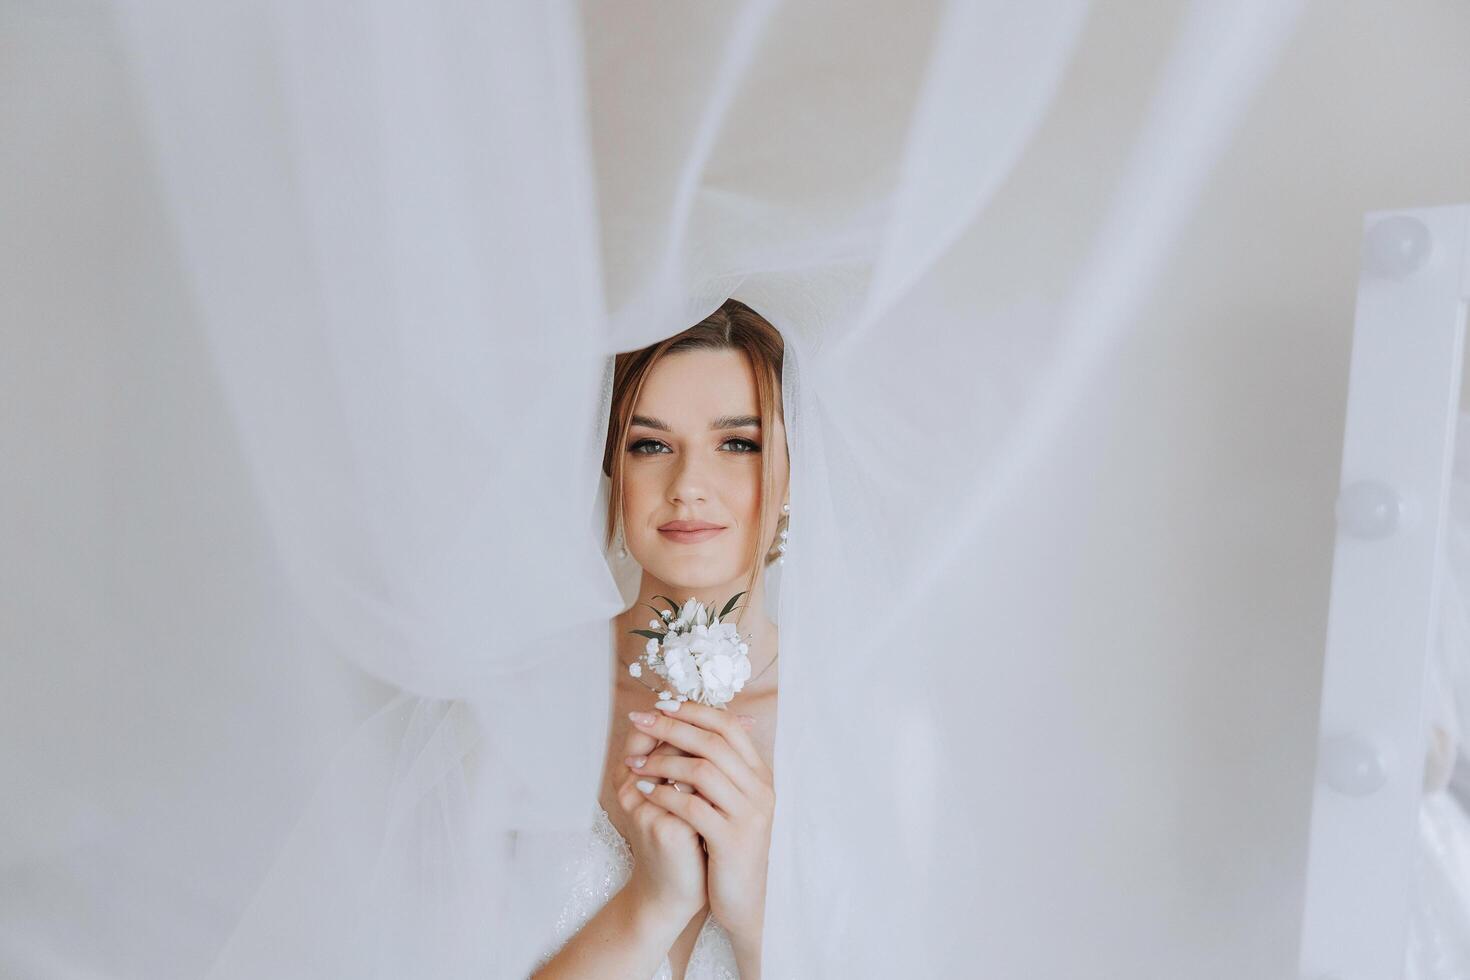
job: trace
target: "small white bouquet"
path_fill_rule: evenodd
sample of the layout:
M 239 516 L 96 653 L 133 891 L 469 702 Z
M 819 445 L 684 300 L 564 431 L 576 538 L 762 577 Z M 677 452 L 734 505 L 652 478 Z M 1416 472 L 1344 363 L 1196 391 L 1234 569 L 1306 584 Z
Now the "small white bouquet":
M 648 638 L 643 657 L 629 664 L 629 674 L 641 678 L 643 662 L 656 674 L 667 681 L 671 689 L 660 693 L 664 699 L 682 701 L 693 700 L 722 709 L 751 677 L 748 643 L 741 639 L 734 624 L 722 622 L 745 592 L 732 597 L 716 615 L 691 596 L 681 607 L 665 596 L 653 596 L 669 604 L 669 610 L 652 609 L 659 617 L 649 622 L 649 628 L 629 631 Z

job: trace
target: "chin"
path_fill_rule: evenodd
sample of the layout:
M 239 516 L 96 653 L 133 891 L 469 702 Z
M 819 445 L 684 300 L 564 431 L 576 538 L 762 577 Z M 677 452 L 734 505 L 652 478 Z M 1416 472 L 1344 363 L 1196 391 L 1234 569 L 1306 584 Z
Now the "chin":
M 689 557 L 681 560 L 661 561 L 646 569 L 657 578 L 673 587 L 692 589 L 702 589 L 722 585 L 739 577 L 740 572 L 732 569 L 733 563 L 725 560 Z M 685 597 L 670 597 L 682 602 Z M 709 597 L 697 597 L 705 600 Z

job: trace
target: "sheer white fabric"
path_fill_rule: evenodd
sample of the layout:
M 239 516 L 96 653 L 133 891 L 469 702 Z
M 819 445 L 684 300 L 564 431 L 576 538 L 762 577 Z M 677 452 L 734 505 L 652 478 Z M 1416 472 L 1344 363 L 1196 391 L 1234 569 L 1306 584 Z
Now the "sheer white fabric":
M 632 4 L 116 0 L 87 37 L 109 72 L 96 115 L 121 133 L 96 168 L 130 186 L 130 232 L 72 256 L 26 236 L 13 251 L 56 258 L 22 285 L 62 306 L 97 274 L 125 280 L 57 336 L 38 326 L 22 396 L 39 435 L 16 448 L 28 515 L 0 541 L 34 575 L 7 593 L 6 784 L 27 807 L 4 818 L 0 972 L 17 976 L 523 978 L 551 946 L 590 840 L 612 679 L 605 634 L 637 574 L 599 547 L 610 357 L 673 334 L 733 294 L 772 319 L 788 343 L 783 381 L 792 464 L 791 559 L 770 587 L 783 638 L 764 977 L 1285 976 L 1292 961 L 1312 763 L 1317 639 L 1296 620 L 1242 614 L 1285 593 L 1319 610 L 1326 582 L 1273 581 L 1282 493 L 1302 524 L 1331 510 L 1295 448 L 1258 452 L 1276 418 L 1201 454 L 1270 368 L 1231 362 L 1229 404 L 1206 404 L 1155 356 L 1200 322 L 1293 320 L 1235 276 L 1259 240 L 1221 260 L 1208 227 L 1184 235 L 1222 160 L 1251 150 L 1283 167 L 1305 143 L 1239 135 L 1294 29 L 1300 4 L 1270 0 L 1091 7 L 1081 0 Z M 1315 285 L 1351 297 L 1351 262 Z M 1192 242 L 1197 280 L 1170 264 Z M 1301 180 L 1269 170 L 1271 199 Z

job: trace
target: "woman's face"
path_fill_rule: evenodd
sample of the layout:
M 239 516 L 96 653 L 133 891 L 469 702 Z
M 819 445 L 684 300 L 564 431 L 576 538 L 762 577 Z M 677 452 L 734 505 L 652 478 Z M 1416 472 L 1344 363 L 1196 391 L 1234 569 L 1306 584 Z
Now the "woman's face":
M 653 366 L 640 394 L 625 444 L 623 515 L 626 547 L 647 573 L 672 586 L 704 588 L 728 584 L 748 575 L 759 521 L 761 456 L 769 451 L 777 493 L 766 504 L 767 536 L 773 536 L 786 494 L 789 464 L 784 427 L 777 417 L 774 432 L 761 432 L 754 372 L 745 354 L 737 350 L 694 350 L 664 356 Z M 721 529 L 682 533 L 667 525 L 681 520 L 713 525 Z M 759 549 L 762 557 L 772 542 L 762 541 Z

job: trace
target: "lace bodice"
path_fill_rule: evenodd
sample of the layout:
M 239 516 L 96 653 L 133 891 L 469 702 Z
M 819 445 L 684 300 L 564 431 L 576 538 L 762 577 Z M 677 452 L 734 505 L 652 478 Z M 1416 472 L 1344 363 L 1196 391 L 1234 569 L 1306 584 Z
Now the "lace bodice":
M 575 878 L 573 889 L 557 922 L 555 947 L 544 955 L 538 964 L 538 969 L 553 957 L 621 888 L 631 874 L 633 863 L 631 848 L 612 823 L 606 811 L 598 805 L 591 836 Z M 710 913 L 706 918 L 695 942 L 684 980 L 740 980 L 729 934 Z M 666 955 L 651 980 L 673 980 L 671 963 Z

